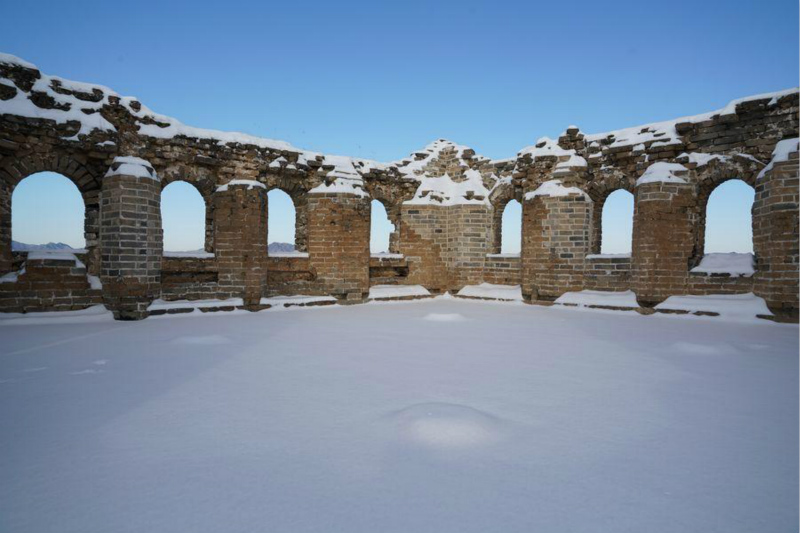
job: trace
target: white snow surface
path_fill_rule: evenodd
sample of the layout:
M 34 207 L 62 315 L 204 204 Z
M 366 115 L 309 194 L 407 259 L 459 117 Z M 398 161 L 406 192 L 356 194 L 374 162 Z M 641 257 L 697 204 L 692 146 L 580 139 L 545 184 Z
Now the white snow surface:
M 608 291 L 584 290 L 583 291 L 569 292 L 565 293 L 554 301 L 558 304 L 570 304 L 582 307 L 591 306 L 625 307 L 634 308 L 639 307 L 635 294 L 631 291 Z
M 635 185 L 637 186 L 649 183 L 687 183 L 687 180 L 679 175 L 689 170 L 680 163 L 656 162 L 649 166 L 642 175 L 637 180 Z
M 369 299 L 377 300 L 393 298 L 420 296 L 430 296 L 429 291 L 420 285 L 377 285 L 370 287 Z
M 114 158 L 112 165 L 106 173 L 104 177 L 109 177 L 119 175 L 133 176 L 138 178 L 151 179 L 159 182 L 157 174 L 149 162 L 141 158 L 129 156 L 118 156 Z
M 224 192 L 229 190 L 230 186 L 234 186 L 239 185 L 247 186 L 247 190 L 250 190 L 254 188 L 259 188 L 266 189 L 266 185 L 256 180 L 244 179 L 232 179 L 228 183 L 221 185 L 216 188 L 216 192 Z
M 587 193 L 577 187 L 570 187 L 564 186 L 560 180 L 550 180 L 541 184 L 536 190 L 527 192 L 524 197 L 525 200 L 530 200 L 538 196 L 553 197 L 562 197 L 572 195 L 578 195 L 583 197 L 588 200 L 590 199 Z
M 753 253 L 739 253 L 731 252 L 729 253 L 709 253 L 704 255 L 699 265 L 693 268 L 690 272 L 711 274 L 716 273 L 726 273 L 735 276 L 751 277 L 755 272 L 755 259 Z
M 242 306 L 244 301 L 240 298 L 229 298 L 227 299 L 186 300 L 173 300 L 169 301 L 161 299 L 157 299 L 152 302 L 147 310 L 180 309 L 193 308 L 198 309 L 203 308 L 235 306 Z
M 757 177 L 757 179 L 762 179 L 766 173 L 770 171 L 776 163 L 788 161 L 791 153 L 800 151 L 800 138 L 792 138 L 779 141 L 773 151 L 772 158 L 767 166 L 763 169 L 761 171 Z
M 279 306 L 304 305 L 326 302 L 334 303 L 337 301 L 335 297 L 327 296 L 290 295 L 292 296 L 283 296 L 265 297 L 260 299 L 260 304 L 265 305 Z
M 208 252 L 197 250 L 192 251 L 164 251 L 164 257 L 177 258 L 199 258 L 201 259 L 212 258 L 215 256 L 213 252 Z
M 658 310 L 675 310 L 693 312 L 706 312 L 717 313 L 723 318 L 730 321 L 759 321 L 757 315 L 772 316 L 763 298 L 756 296 L 752 293 L 720 295 L 692 295 L 672 296 L 654 307 Z
M 506 285 L 498 284 L 483 283 L 476 285 L 469 285 L 464 287 L 458 292 L 458 296 L 463 296 L 477 298 L 483 298 L 510 301 L 522 301 L 522 294 L 520 285 Z
M 798 327 L 657 315 L 591 312 L 439 298 L 423 301 L 300 309 L 290 312 L 200 314 L 134 322 L 114 322 L 105 314 L 81 323 L 3 327 L 0 356 L 0 529 L 17 532 L 185 531 L 219 533 L 238 531 L 344 532 L 490 532 L 573 531 L 662 533 L 680 531 L 731 533 L 796 530 L 798 502 Z M 426 315 L 461 319 L 425 320 Z

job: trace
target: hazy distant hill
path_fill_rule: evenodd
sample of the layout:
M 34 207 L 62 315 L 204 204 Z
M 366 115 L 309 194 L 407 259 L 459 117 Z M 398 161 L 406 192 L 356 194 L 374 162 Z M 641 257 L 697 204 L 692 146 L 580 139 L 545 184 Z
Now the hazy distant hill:
M 12 251 L 28 251 L 51 250 L 70 250 L 74 248 L 64 243 L 58 242 L 60 243 L 34 244 L 30 244 L 18 242 L 12 240 Z M 290 252 L 294 251 L 295 249 L 294 245 L 289 243 L 273 242 L 268 245 L 268 251 L 273 253 Z M 202 249 L 197 251 L 202 253 Z
M 59 242 L 55 243 L 51 242 L 46 244 L 30 244 L 18 242 L 12 240 L 12 251 L 29 251 L 52 250 L 72 250 L 72 247 L 64 243 Z
M 287 252 L 291 252 L 295 250 L 294 244 L 275 242 L 272 243 L 269 243 L 268 248 L 268 252 L 275 253 Z

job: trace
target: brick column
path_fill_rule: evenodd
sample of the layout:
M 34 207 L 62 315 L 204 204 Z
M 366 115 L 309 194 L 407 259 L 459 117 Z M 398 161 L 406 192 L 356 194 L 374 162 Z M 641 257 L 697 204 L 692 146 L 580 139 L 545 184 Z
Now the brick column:
M 449 239 L 452 250 L 452 272 L 451 290 L 460 290 L 463 286 L 481 283 L 487 254 L 491 252 L 492 228 L 493 211 L 489 206 L 464 204 L 447 207 L 449 222 Z
M 12 187 L 0 178 L 0 275 L 11 271 L 13 262 L 11 240 L 12 242 L 12 218 L 11 209 Z
M 308 248 L 310 269 L 315 270 L 320 287 L 326 292 L 347 302 L 358 302 L 363 300 L 369 292 L 369 248 L 371 212 L 369 198 L 345 194 L 313 193 L 308 195 Z
M 791 153 L 787 161 L 777 162 L 757 180 L 755 201 L 753 207 L 753 241 L 757 267 L 754 283 L 754 292 L 765 299 L 771 310 L 781 318 L 797 320 L 798 314 L 798 241 L 800 237 L 798 230 L 798 151 Z
M 161 222 L 160 203 L 161 186 L 154 170 L 148 162 L 134 157 L 116 157 L 103 180 L 100 198 L 100 234 L 101 264 L 100 273 L 104 288 L 103 295 L 106 306 L 113 311 L 115 318 L 123 320 L 135 320 L 147 317 L 147 307 L 159 293 L 163 237 Z
M 409 266 L 408 284 L 421 284 L 431 292 L 438 293 L 448 290 L 450 283 L 448 268 L 448 213 L 446 207 L 426 205 L 402 204 L 398 230 L 400 243 L 399 252 L 405 256 Z
M 635 196 L 631 268 L 631 287 L 641 305 L 652 306 L 661 302 L 671 295 L 686 294 L 689 264 L 694 252 L 698 222 L 697 200 L 694 186 L 689 183 L 655 181 L 636 185 Z
M 267 191 L 264 185 L 256 181 L 244 180 L 235 181 L 219 187 L 213 196 L 214 216 L 214 245 L 219 274 L 220 296 L 243 298 L 245 306 L 257 306 L 263 295 L 267 276 L 267 231 L 268 209 Z
M 561 191 L 556 195 L 528 193 L 523 204 L 522 248 L 521 253 L 521 283 L 523 295 L 526 300 L 552 301 L 566 292 L 582 290 L 586 255 L 590 252 L 590 240 L 593 205 L 589 196 L 574 187 L 564 188 L 557 184 Z M 547 182 L 539 190 L 545 189 L 547 184 L 552 182 Z

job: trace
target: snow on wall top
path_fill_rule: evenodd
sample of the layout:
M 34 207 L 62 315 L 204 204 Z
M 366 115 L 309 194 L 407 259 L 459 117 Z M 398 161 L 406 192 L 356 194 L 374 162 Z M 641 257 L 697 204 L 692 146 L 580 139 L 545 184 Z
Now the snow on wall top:
M 422 150 L 407 158 L 391 163 L 402 176 L 418 180 L 420 184 L 413 198 L 404 203 L 412 205 L 438 205 L 479 204 L 488 205 L 491 190 L 502 181 L 496 174 L 489 159 L 475 154 L 471 148 L 443 139 L 439 139 L 429 144 Z
M 139 178 L 150 179 L 158 181 L 159 179 L 153 167 L 147 161 L 137 157 L 121 156 L 116 156 L 105 176 L 108 177 L 120 175 L 133 176 Z
M 643 174 L 637 180 L 635 185 L 637 186 L 649 183 L 687 183 L 687 180 L 680 176 L 687 174 L 688 170 L 684 165 L 678 163 L 658 162 L 649 166 Z
M 0 100 L 0 113 L 53 121 L 57 124 L 76 123 L 79 127 L 76 133 L 64 140 L 75 141 L 95 131 L 115 132 L 117 128 L 99 113 L 107 105 L 120 105 L 134 118 L 140 135 L 160 139 L 183 137 L 210 141 L 225 145 L 244 145 L 298 155 L 295 164 L 280 154 L 267 165 L 269 169 L 304 170 L 316 167 L 325 180 L 310 193 L 344 193 L 367 197 L 363 176 L 373 170 L 395 171 L 402 177 L 419 181 L 420 185 L 414 197 L 409 203 L 438 205 L 489 204 L 489 196 L 496 187 L 509 180 L 509 176 L 498 176 L 497 167 L 514 161 L 510 159 L 492 160 L 478 155 L 470 148 L 440 139 L 406 158 L 388 163 L 325 154 L 299 149 L 284 141 L 262 138 L 238 132 L 226 132 L 188 126 L 171 117 L 156 113 L 132 97 L 124 97 L 105 86 L 71 81 L 41 73 L 36 66 L 13 55 L 0 53 L 0 82 L 6 95 L 13 94 L 6 100 Z M 680 143 L 676 125 L 682 123 L 693 123 L 735 113 L 737 105 L 754 100 L 769 99 L 768 105 L 775 105 L 781 97 L 798 92 L 797 87 L 787 90 L 735 99 L 717 111 L 655 123 L 584 136 L 592 159 L 609 148 L 629 146 L 658 146 Z M 574 150 L 561 148 L 557 141 L 545 137 L 518 152 L 517 159 L 555 157 L 554 178 L 587 167 L 587 161 Z M 700 165 L 720 156 L 689 154 L 690 162 Z M 579 129 L 575 126 L 568 126 L 567 133 L 578 135 Z M 21 68 L 30 71 L 21 78 L 17 75 Z M 648 179 L 653 180 L 658 167 L 650 171 Z
M 589 147 L 598 147 L 602 144 L 611 148 L 627 146 L 643 145 L 648 142 L 652 142 L 651 146 L 663 146 L 680 143 L 680 137 L 676 128 L 676 124 L 687 123 L 699 123 L 716 117 L 735 114 L 737 106 L 746 102 L 765 99 L 769 99 L 768 105 L 775 105 L 781 97 L 798 92 L 797 87 L 780 91 L 755 95 L 732 100 L 724 107 L 715 111 L 658 122 L 595 134 L 586 135 L 585 139 Z
M 524 200 L 530 200 L 538 196 L 555 197 L 560 197 L 572 195 L 580 195 L 589 201 L 589 197 L 587 193 L 578 187 L 570 187 L 564 186 L 560 180 L 552 180 L 542 183 L 536 190 L 525 193 Z
M 758 174 L 757 179 L 761 179 L 768 172 L 772 169 L 775 163 L 778 163 L 788 161 L 791 153 L 800 151 L 800 138 L 792 138 L 790 139 L 785 139 L 777 143 L 772 154 L 772 158 L 767 166 Z

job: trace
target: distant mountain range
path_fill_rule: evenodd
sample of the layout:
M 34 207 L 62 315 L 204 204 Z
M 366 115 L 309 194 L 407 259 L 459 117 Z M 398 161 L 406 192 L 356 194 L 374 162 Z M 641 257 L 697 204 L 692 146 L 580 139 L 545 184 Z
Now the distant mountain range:
M 12 240 L 12 251 L 30 251 L 53 250 L 70 250 L 74 249 L 69 245 L 61 242 L 55 243 L 51 242 L 46 244 L 30 244 L 18 242 Z
M 273 253 L 278 253 L 291 252 L 295 250 L 295 246 L 293 244 L 277 242 L 273 242 L 268 245 L 268 252 Z
M 29 251 L 52 250 L 72 250 L 73 248 L 69 245 L 61 242 L 55 243 L 51 242 L 46 244 L 28 244 L 12 240 L 12 251 Z M 289 243 L 273 242 L 268 245 L 268 251 L 274 253 L 291 252 L 295 250 L 294 245 Z M 203 251 L 202 249 L 197 251 Z

